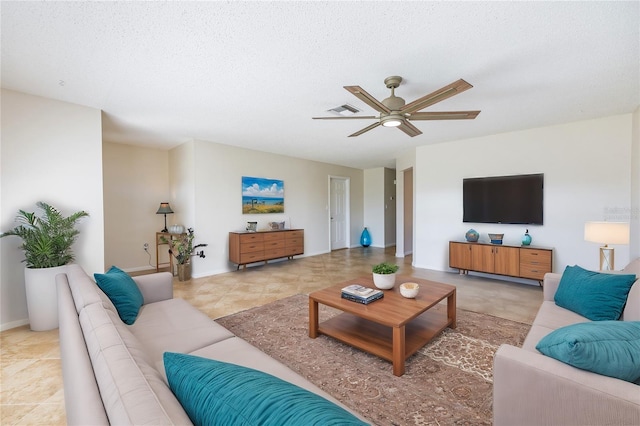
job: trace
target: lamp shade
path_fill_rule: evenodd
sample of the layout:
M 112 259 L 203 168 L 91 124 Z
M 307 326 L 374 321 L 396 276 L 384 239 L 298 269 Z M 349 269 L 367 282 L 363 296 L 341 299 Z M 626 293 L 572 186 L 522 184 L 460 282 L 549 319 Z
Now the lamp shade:
M 162 202 L 159 207 L 156 213 L 157 214 L 172 214 L 174 213 L 171 208 L 168 202 Z
M 605 244 L 629 244 L 629 238 L 630 230 L 629 223 L 623 222 L 585 222 L 584 239 L 587 241 Z

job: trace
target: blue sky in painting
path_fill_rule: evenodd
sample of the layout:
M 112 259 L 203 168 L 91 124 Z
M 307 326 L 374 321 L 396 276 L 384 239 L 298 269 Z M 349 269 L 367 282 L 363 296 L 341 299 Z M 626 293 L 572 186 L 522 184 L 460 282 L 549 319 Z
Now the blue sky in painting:
M 262 178 L 248 177 L 242 176 L 242 193 L 243 197 L 250 197 L 273 198 L 284 199 L 284 194 L 283 181 L 281 180 L 268 179 Z

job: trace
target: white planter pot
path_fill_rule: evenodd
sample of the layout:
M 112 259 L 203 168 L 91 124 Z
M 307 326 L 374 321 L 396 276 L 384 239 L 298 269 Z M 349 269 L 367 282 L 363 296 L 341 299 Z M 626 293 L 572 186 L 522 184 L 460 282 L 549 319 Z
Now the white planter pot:
M 58 328 L 58 316 L 57 293 L 55 280 L 56 274 L 65 273 L 67 268 L 66 265 L 52 268 L 41 268 L 35 269 L 29 268 L 25 268 L 25 286 L 30 328 L 33 331 L 44 331 Z
M 373 280 L 374 284 L 377 288 L 385 290 L 393 288 L 395 284 L 396 275 L 395 273 L 391 274 L 379 274 L 373 273 Z

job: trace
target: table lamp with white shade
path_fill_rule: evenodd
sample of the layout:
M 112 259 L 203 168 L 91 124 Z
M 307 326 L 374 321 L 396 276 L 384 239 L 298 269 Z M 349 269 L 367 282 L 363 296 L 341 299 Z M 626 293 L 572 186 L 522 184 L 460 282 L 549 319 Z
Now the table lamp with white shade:
M 585 222 L 584 239 L 587 241 L 600 243 L 605 245 L 600 247 L 600 270 L 614 270 L 614 248 L 608 246 L 608 244 L 629 244 L 629 236 L 630 230 L 629 223 L 623 222 Z

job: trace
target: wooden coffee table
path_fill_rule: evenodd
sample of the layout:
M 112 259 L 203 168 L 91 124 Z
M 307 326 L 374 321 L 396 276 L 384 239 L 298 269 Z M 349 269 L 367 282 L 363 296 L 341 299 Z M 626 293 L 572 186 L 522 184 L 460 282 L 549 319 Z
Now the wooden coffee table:
M 351 284 L 360 284 L 366 287 L 375 288 L 371 275 L 348 281 L 309 294 L 309 336 L 314 339 L 320 334 L 330 336 L 342 342 L 392 362 L 394 375 L 401 376 L 405 373 L 405 360 L 420 349 L 447 327 L 456 328 L 456 286 L 405 276 L 397 276 L 395 288 L 385 291 L 384 298 L 365 305 L 341 298 L 341 289 Z M 419 295 L 414 299 L 406 299 L 399 294 L 399 285 L 404 282 L 417 282 L 420 286 Z M 330 306 L 344 312 L 319 324 L 319 304 Z M 437 305 L 446 298 L 446 308 Z

